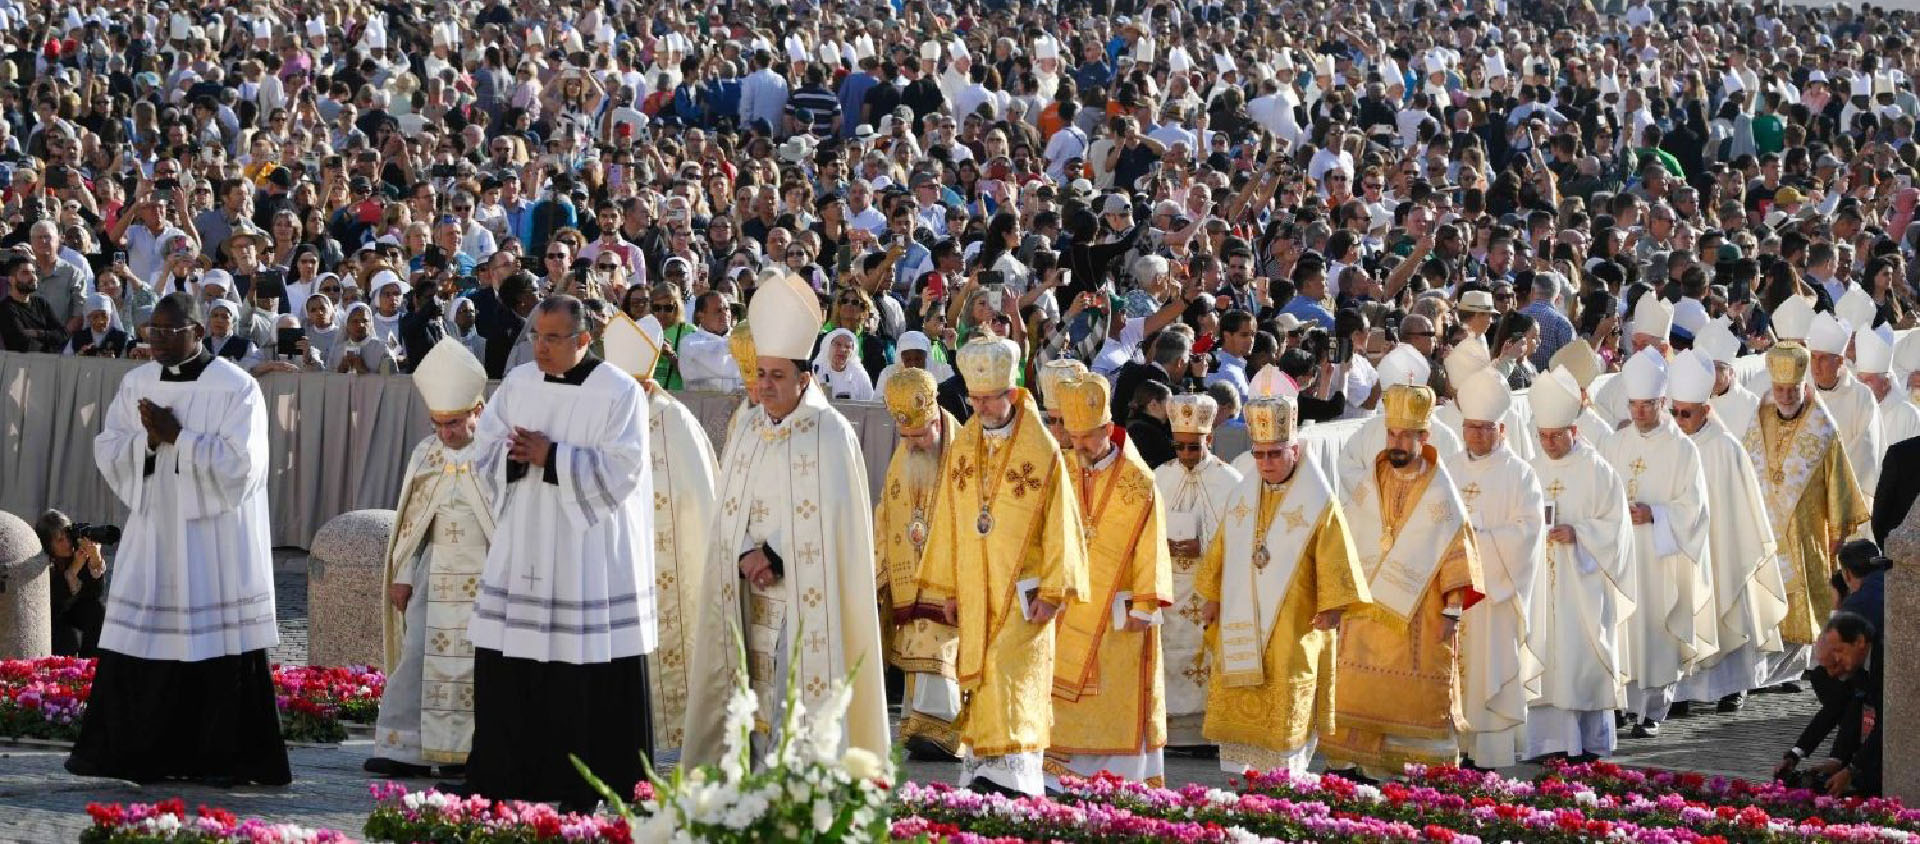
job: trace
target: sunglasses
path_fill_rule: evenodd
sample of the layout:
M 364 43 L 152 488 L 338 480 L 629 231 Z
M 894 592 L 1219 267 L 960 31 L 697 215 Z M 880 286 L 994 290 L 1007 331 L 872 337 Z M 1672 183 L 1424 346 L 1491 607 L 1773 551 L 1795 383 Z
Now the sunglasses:
M 1682 409 L 1676 408 L 1671 410 L 1672 415 L 1680 419 L 1689 420 L 1697 416 L 1704 415 L 1704 411 L 1688 409 Z
M 671 303 L 656 303 L 650 305 L 650 311 L 654 313 L 666 313 L 674 311 L 677 305 Z
M 1199 452 L 1204 450 L 1205 446 L 1200 443 L 1182 443 L 1176 442 L 1172 445 L 1176 452 Z
M 545 256 L 547 260 L 567 260 L 568 256 L 566 253 L 549 253 Z
M 619 264 L 604 263 L 602 264 L 597 264 L 595 268 L 600 271 L 609 272 L 619 269 Z

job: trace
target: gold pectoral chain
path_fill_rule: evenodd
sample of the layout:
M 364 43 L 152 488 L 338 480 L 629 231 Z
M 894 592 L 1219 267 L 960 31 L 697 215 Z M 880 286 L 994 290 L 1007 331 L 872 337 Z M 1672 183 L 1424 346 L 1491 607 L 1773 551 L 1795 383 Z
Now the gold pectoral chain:
M 990 503 L 1000 485 L 1005 465 L 992 472 L 988 471 L 987 460 L 989 436 L 983 426 L 976 447 L 976 463 L 982 475 L 977 486 L 979 498 L 979 511 L 976 523 L 976 529 L 979 535 L 986 536 L 991 532 L 994 522 L 990 507 Z M 995 452 L 1005 451 L 1010 459 L 1012 449 L 1010 441 L 1001 446 L 991 450 Z M 1014 432 L 1009 432 L 1009 440 Z

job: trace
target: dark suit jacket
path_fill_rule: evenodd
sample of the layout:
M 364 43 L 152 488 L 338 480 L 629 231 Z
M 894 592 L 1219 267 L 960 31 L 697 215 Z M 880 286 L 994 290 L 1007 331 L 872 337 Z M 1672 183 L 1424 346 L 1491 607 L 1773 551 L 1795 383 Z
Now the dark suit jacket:
M 943 409 L 952 414 L 959 423 L 964 424 L 970 416 L 972 411 L 968 401 L 966 388 L 962 375 L 956 374 L 940 383 L 937 393 L 937 402 Z
M 1140 455 L 1150 468 L 1155 468 L 1175 458 L 1169 423 L 1141 413 L 1126 424 L 1127 437 L 1133 441 Z
M 1121 420 L 1130 419 L 1129 408 L 1135 391 L 1142 382 L 1150 380 L 1159 382 L 1176 391 L 1176 385 L 1172 377 L 1158 365 L 1150 361 L 1144 363 L 1130 362 L 1122 366 L 1115 377 L 1111 411 L 1113 419 Z
M 1893 444 L 1886 452 L 1874 496 L 1871 523 L 1875 541 L 1884 546 L 1887 535 L 1903 521 L 1916 498 L 1920 498 L 1920 436 Z
M 505 308 L 500 310 L 500 317 L 491 334 L 484 335 L 486 340 L 486 359 L 484 363 L 490 379 L 498 379 L 504 377 L 506 365 L 521 331 L 528 324 L 528 320 Z

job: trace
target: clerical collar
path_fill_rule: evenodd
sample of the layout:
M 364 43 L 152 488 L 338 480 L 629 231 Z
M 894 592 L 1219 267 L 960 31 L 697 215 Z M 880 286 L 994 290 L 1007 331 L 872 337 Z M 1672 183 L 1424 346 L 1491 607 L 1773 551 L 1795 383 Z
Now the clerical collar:
M 544 375 L 544 382 L 551 383 L 566 384 L 572 386 L 580 386 L 601 362 L 600 360 L 591 356 L 587 356 L 578 364 L 560 376 Z
M 1014 429 L 1013 423 L 1017 420 L 1018 409 L 1009 413 L 1006 421 L 997 426 L 987 426 L 983 417 L 982 421 L 982 433 L 987 436 L 998 439 L 1009 437 Z
M 171 382 L 189 382 L 197 380 L 214 358 L 205 348 L 198 348 L 195 356 L 175 366 L 163 366 L 160 380 Z
M 1114 463 L 1120 455 L 1121 449 L 1118 445 L 1111 445 L 1106 454 L 1098 460 L 1094 462 L 1088 467 L 1090 471 L 1103 471 Z

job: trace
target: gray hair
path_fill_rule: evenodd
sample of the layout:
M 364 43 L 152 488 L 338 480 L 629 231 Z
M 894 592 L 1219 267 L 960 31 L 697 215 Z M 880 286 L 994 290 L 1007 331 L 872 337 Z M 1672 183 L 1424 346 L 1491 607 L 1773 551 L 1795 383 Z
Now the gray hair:
M 1152 357 L 1154 362 L 1158 363 L 1164 368 L 1171 368 L 1182 363 L 1192 350 L 1192 339 L 1183 333 L 1175 331 L 1162 331 L 1154 342 Z
M 559 294 L 544 298 L 535 308 L 536 319 L 539 314 L 563 314 L 569 317 L 574 335 L 589 332 L 590 322 L 585 305 L 580 299 L 569 295 Z

